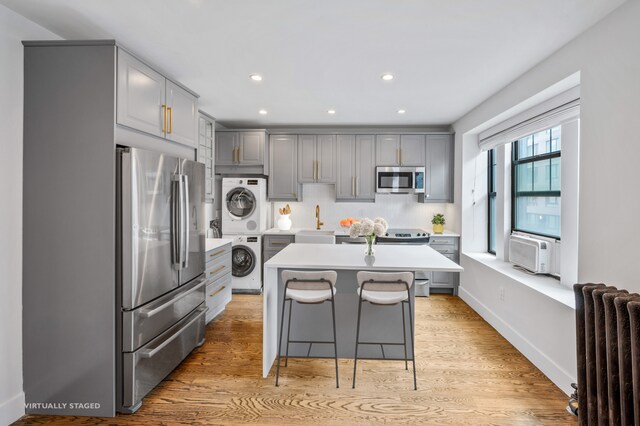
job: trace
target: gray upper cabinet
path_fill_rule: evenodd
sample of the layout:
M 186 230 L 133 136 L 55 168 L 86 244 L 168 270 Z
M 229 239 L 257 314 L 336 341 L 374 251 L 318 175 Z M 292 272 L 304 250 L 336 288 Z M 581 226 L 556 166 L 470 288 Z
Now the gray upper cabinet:
M 264 165 L 265 138 L 265 132 L 240 132 L 238 136 L 238 163 L 242 165 Z
M 215 154 L 216 166 L 235 165 L 237 144 L 238 136 L 237 132 L 223 132 L 217 131 L 215 137 L 216 141 L 215 146 Z
M 197 101 L 196 97 L 170 80 L 166 80 L 166 97 L 167 121 L 166 138 L 172 141 L 188 145 L 196 146 Z
M 214 119 L 204 113 L 200 113 L 199 115 L 198 150 L 197 161 L 201 163 L 205 164 L 205 198 L 208 202 L 214 199 L 214 183 L 215 179 L 214 170 L 213 151 L 215 127 Z
M 336 139 L 334 135 L 298 135 L 298 178 L 300 183 L 336 183 Z
M 165 137 L 166 127 L 166 113 L 165 94 L 166 86 L 165 77 L 155 71 L 137 59 L 118 48 L 117 97 L 117 123 L 126 126 L 160 137 Z
M 270 173 L 268 183 L 268 196 L 270 200 L 290 200 L 297 201 L 301 200 L 301 195 L 299 191 L 297 162 L 298 150 L 297 135 L 271 135 L 269 145 L 269 163 Z
M 431 202 L 446 203 L 453 202 L 453 139 L 452 135 L 445 134 L 441 135 L 427 135 L 426 141 L 426 168 L 425 191 L 423 198 L 423 202 Z
M 266 133 L 263 131 L 216 131 L 216 165 L 223 166 L 260 166 L 264 165 Z
M 376 151 L 374 137 L 373 135 L 337 135 L 337 161 L 336 199 L 346 201 L 374 201 L 375 195 L 375 167 Z
M 117 78 L 117 123 L 152 135 L 190 146 L 197 147 L 198 143 L 197 130 L 198 123 L 197 106 L 197 96 L 168 79 L 119 47 L 118 51 Z
M 425 135 L 376 135 L 376 166 L 424 166 L 425 152 Z
M 381 166 L 401 166 L 400 153 L 400 135 L 377 135 L 375 145 L 377 162 L 376 165 Z
M 400 145 L 400 162 L 402 166 L 406 166 L 425 167 L 425 135 L 402 135 Z
M 374 138 L 372 135 L 358 135 L 356 138 L 356 152 L 355 157 L 356 161 L 355 165 L 356 169 L 356 189 L 355 194 L 357 200 L 370 201 L 375 201 L 375 175 L 376 153 Z

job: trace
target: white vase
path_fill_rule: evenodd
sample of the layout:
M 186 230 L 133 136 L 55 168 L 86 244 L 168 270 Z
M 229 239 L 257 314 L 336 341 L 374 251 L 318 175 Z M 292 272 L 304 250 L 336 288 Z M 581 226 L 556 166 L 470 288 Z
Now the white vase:
M 286 231 L 290 229 L 292 225 L 292 222 L 290 218 L 290 214 L 286 214 L 288 215 L 280 215 L 279 220 L 278 218 L 277 223 L 278 228 L 282 231 Z

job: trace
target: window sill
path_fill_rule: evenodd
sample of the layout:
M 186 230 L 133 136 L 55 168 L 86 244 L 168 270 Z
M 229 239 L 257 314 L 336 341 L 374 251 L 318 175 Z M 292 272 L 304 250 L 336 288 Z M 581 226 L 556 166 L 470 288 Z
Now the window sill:
M 462 255 L 474 260 L 542 294 L 570 308 L 575 309 L 575 296 L 572 288 L 568 288 L 560 284 L 560 282 L 554 278 L 547 276 L 531 275 L 519 270 L 515 269 L 511 263 L 498 260 L 494 255 L 487 253 L 464 253 L 463 251 Z

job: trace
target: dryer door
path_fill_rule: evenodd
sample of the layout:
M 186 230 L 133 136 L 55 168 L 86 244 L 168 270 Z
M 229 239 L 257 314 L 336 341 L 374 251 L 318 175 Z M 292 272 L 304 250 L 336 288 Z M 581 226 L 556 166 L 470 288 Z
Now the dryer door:
M 227 210 L 233 219 L 240 220 L 250 217 L 254 212 L 257 206 L 257 201 L 255 196 L 249 189 L 241 187 L 237 187 L 228 191 L 225 200 Z
M 257 258 L 255 252 L 247 246 L 243 245 L 238 245 L 232 247 L 232 275 L 235 277 L 244 277 L 249 275 L 253 271 L 256 266 L 256 262 Z

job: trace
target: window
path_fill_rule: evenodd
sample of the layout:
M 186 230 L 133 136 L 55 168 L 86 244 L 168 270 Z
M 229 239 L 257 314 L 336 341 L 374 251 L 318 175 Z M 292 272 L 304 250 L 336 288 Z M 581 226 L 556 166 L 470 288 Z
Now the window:
M 496 254 L 496 148 L 488 150 L 488 253 Z
M 523 137 L 513 143 L 512 180 L 513 195 L 512 204 L 512 230 L 560 239 L 561 232 L 560 225 L 561 199 L 560 171 L 561 163 L 561 127 L 558 126 Z

